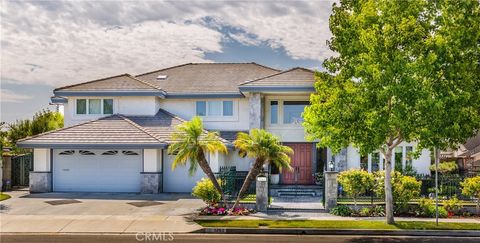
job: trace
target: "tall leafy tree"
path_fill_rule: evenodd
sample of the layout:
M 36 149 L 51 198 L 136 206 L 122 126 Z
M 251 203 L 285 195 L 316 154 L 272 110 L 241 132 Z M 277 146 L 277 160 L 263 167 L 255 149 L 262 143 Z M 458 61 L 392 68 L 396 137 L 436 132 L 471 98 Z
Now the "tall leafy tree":
M 462 142 L 467 138 L 474 135 L 480 127 L 480 63 L 479 43 L 480 39 L 479 2 L 474 0 L 457 1 L 397 0 L 341 0 L 339 5 L 334 4 L 333 13 L 330 18 L 330 28 L 333 36 L 329 42 L 329 48 L 339 54 L 324 61 L 327 72 L 316 73 L 316 93 L 311 96 L 311 106 L 306 108 L 304 115 L 305 120 L 304 125 L 311 139 L 320 139 L 319 146 L 329 146 L 335 153 L 352 143 L 363 155 L 379 150 L 385 158 L 385 179 L 386 221 L 390 224 L 394 223 L 391 177 L 392 168 L 391 164 L 393 150 L 403 141 L 419 141 L 419 148 L 446 147 Z
M 196 171 L 199 166 L 210 180 L 221 195 L 225 205 L 227 202 L 224 193 L 215 176 L 206 158 L 206 153 L 213 153 L 218 152 L 223 153 L 227 153 L 227 147 L 220 139 L 219 135 L 214 132 L 208 132 L 204 130 L 202 121 L 199 117 L 195 117 L 190 121 L 184 122 L 176 127 L 176 131 L 172 135 L 173 144 L 168 147 L 168 153 L 175 155 L 175 158 L 172 165 L 172 170 L 176 168 L 179 165 L 186 166 L 187 162 L 189 162 L 189 172 L 192 176 Z
M 241 132 L 237 133 L 237 138 L 234 142 L 235 147 L 238 149 L 240 157 L 244 157 L 246 156 L 255 159 L 254 163 L 247 176 L 239 192 L 235 203 L 232 207 L 232 210 L 236 208 L 250 186 L 251 184 L 261 172 L 264 165 L 268 163 L 272 164 L 281 171 L 284 169 L 292 170 L 290 163 L 291 159 L 289 155 L 293 154 L 293 150 L 287 146 L 281 145 L 279 138 L 268 132 L 262 129 L 252 129 L 249 134 Z

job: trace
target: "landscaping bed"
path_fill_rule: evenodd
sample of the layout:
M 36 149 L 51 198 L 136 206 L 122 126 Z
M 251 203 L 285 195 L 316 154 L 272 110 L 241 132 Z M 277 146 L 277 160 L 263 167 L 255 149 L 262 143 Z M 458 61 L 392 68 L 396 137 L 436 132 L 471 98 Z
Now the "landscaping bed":
M 196 220 L 195 222 L 204 227 L 224 227 L 247 228 L 305 228 L 328 229 L 367 229 L 390 230 L 473 230 L 477 231 L 480 230 L 480 223 L 439 222 L 439 226 L 436 226 L 435 222 L 413 221 L 399 221 L 392 225 L 387 224 L 382 221 L 373 221 L 363 220 L 359 221 L 349 220 Z
M 7 194 L 1 193 L 0 194 L 0 201 L 6 200 L 10 198 L 11 198 L 11 196 Z

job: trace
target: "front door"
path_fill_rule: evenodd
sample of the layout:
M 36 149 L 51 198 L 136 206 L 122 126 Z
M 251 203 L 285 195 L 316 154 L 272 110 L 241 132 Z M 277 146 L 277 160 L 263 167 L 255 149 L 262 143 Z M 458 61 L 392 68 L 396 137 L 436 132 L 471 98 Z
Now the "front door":
M 312 174 L 312 149 L 313 145 L 310 143 L 285 143 L 284 145 L 291 147 L 295 153 L 291 157 L 291 167 L 294 169 L 291 171 L 283 170 L 281 176 L 281 184 L 299 184 L 306 185 L 313 184 L 314 182 Z

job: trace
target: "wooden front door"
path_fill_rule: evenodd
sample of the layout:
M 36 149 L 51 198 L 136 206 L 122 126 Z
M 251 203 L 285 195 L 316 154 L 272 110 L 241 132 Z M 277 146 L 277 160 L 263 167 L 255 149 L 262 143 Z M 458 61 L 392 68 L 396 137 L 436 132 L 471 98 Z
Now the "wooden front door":
M 314 183 L 312 172 L 312 164 L 313 160 L 312 155 L 312 149 L 313 145 L 310 143 L 285 143 L 284 145 L 291 147 L 294 151 L 294 153 L 291 157 L 291 167 L 294 169 L 291 171 L 284 170 L 281 174 L 281 184 L 295 184 L 308 185 Z

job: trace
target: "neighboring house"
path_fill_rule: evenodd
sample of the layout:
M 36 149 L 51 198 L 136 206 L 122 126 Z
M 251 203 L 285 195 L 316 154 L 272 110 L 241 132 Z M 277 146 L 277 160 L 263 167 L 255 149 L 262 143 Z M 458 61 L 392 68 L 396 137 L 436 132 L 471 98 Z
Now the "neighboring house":
M 229 154 L 209 154 L 208 159 L 214 172 L 218 172 L 222 166 L 235 166 L 238 171 L 248 171 L 252 162 L 250 158 L 240 158 L 234 149 L 232 143 L 238 131 L 247 131 L 254 128 L 263 128 L 279 137 L 287 145 L 292 147 L 295 153 L 291 162 L 296 171 L 282 173 L 280 184 L 314 184 L 312 173 L 323 171 L 327 161 L 335 161 L 338 170 L 361 167 L 373 171 L 383 168 L 382 157 L 377 153 L 361 158 L 356 149 L 349 147 L 333 157 L 329 149 L 317 149 L 314 143 L 306 141 L 301 116 L 305 106 L 309 104 L 309 96 L 314 90 L 314 72 L 303 67 L 282 71 L 254 63 L 207 63 L 195 64 L 189 63 L 134 76 L 125 74 L 55 89 L 52 103 L 64 105 L 65 128 L 24 139 L 18 142 L 19 147 L 34 148 L 34 169 L 30 178 L 32 192 L 60 191 L 111 192 L 140 192 L 147 193 L 170 192 L 190 192 L 194 184 L 204 175 L 201 170 L 189 177 L 187 167 L 179 167 L 172 171 L 171 167 L 174 156 L 166 153 L 175 126 L 197 115 L 202 117 L 206 129 L 219 132 L 222 140 L 229 148 Z M 409 162 L 421 173 L 429 173 L 430 158 L 428 150 L 423 151 L 418 159 L 409 160 L 406 154 L 416 146 L 410 143 L 402 143 L 395 153 L 395 161 L 403 166 Z
M 445 151 L 441 151 L 441 161 L 456 161 L 459 166 L 460 172 L 463 174 L 472 174 L 474 175 L 480 173 L 480 132 L 476 136 L 469 138 L 465 143 L 458 146 L 458 148 Z

